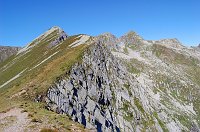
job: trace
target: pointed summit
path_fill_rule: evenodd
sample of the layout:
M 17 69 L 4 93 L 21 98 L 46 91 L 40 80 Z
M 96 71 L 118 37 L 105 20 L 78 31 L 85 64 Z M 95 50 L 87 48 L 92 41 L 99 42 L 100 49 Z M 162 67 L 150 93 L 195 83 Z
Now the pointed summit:
M 108 33 L 104 33 L 96 37 L 98 41 L 100 41 L 104 43 L 113 43 L 117 41 L 117 37 L 112 34 L 107 32 Z
M 120 36 L 120 40 L 126 44 L 137 44 L 143 40 L 143 38 L 139 36 L 136 32 L 132 31 L 130 31 L 124 35 L 121 37 Z
M 109 39 L 112 38 L 110 39 L 115 38 L 116 38 L 116 36 L 109 32 L 107 32 L 102 34 L 99 36 L 103 36 Z
M 58 26 L 54 26 L 50 28 L 47 32 L 49 31 L 50 32 L 58 30 L 59 32 L 64 31 Z
M 62 29 L 58 26 L 54 26 L 49 29 Z
M 116 48 L 118 42 L 118 38 L 112 34 L 107 32 L 108 33 L 104 33 L 96 37 L 95 38 L 96 41 L 107 45 L 109 48 Z
M 133 31 L 131 31 L 127 32 L 124 36 L 125 36 L 129 38 L 141 39 L 142 41 L 143 38 L 137 34 L 137 33 Z
M 52 27 L 42 34 L 32 41 L 40 41 L 47 37 L 49 35 L 53 33 L 54 32 L 57 34 L 61 33 L 63 31 L 60 27 L 56 26 L 54 26 Z
M 36 38 L 30 43 L 28 44 L 20 50 L 19 50 L 17 54 L 24 53 L 29 50 L 31 49 L 38 44 L 43 41 L 46 42 L 52 41 L 51 42 L 49 47 L 51 47 L 57 44 L 61 41 L 64 41 L 67 37 L 67 36 L 63 30 L 59 27 L 58 26 L 54 26 L 52 27 L 42 34 Z M 56 40 L 53 40 L 54 37 L 57 37 Z

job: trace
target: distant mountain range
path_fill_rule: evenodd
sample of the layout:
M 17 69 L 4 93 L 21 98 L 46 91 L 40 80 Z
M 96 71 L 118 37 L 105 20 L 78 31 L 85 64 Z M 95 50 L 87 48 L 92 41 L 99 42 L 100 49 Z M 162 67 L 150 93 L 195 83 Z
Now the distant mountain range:
M 0 112 L 4 112 L 18 108 L 22 109 L 27 115 L 27 125 L 23 125 L 19 130 L 39 131 L 45 128 L 54 129 L 61 131 L 102 131 L 109 132 L 113 131 L 120 132 L 147 131 L 172 132 L 191 131 L 196 132 L 200 131 L 200 49 L 200 45 L 196 47 L 187 47 L 181 44 L 177 39 L 145 40 L 135 32 L 131 31 L 118 38 L 110 33 L 105 33 L 95 37 L 83 34 L 69 36 L 59 27 L 53 27 L 35 39 L 23 48 L 9 49 L 12 56 L 8 58 L 0 63 Z M 6 131 L 17 124 L 12 122 L 5 124 L 5 120 L 0 130 Z M 8 123 L 8 117 L 4 115 L 6 119 L 2 118 L 0 113 L 0 122 L 5 119 Z M 16 122 L 21 123 L 16 118 Z
M 0 62 L 1 62 L 5 60 L 9 57 L 17 53 L 21 48 L 19 47 L 3 46 L 0 46 Z

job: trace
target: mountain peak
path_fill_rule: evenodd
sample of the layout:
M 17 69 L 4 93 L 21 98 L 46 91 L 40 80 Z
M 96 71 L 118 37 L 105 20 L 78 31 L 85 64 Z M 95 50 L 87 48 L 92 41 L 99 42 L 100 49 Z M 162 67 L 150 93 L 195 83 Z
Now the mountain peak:
M 125 44 L 138 44 L 142 39 L 143 41 L 143 38 L 139 36 L 136 32 L 132 31 L 127 32 L 125 35 L 124 35 L 120 37 L 120 40 Z
M 131 30 L 132 31 L 128 31 L 125 35 L 137 35 L 137 33 Z
M 176 38 L 171 38 L 167 39 L 163 39 L 159 40 L 159 42 L 164 43 L 180 43 L 180 41 Z
M 200 44 L 198 46 L 200 49 Z
M 121 37 L 133 38 L 137 39 L 141 39 L 142 41 L 143 38 L 137 34 L 137 33 L 133 31 L 131 31 L 127 32 L 124 36 Z
M 55 31 L 58 31 L 59 33 L 63 31 L 59 26 L 54 26 L 52 27 L 43 34 L 47 33 L 47 34 L 51 33 Z
M 154 42 L 157 43 L 158 43 L 163 45 L 172 47 L 177 48 L 183 47 L 182 43 L 176 38 L 172 38 L 168 39 L 162 39 Z
M 107 32 L 102 34 L 96 37 L 101 40 L 103 39 L 107 41 L 114 41 L 118 38 L 116 36 L 111 33 Z
M 100 36 L 108 38 L 116 38 L 116 36 L 109 32 L 106 32 L 104 33 L 98 36 Z
M 97 42 L 98 40 L 98 42 L 106 44 L 109 48 L 116 48 L 116 43 L 118 43 L 118 38 L 112 34 L 108 32 L 107 32 L 105 33 L 104 33 L 96 37 L 95 38 Z
M 41 40 L 45 38 L 49 35 L 55 32 L 57 33 L 55 34 L 61 34 L 61 35 L 65 34 L 67 36 L 63 30 L 58 26 L 54 26 L 50 28 L 45 32 L 36 38 L 35 40 Z
M 29 50 L 41 42 L 41 41 L 49 41 L 50 38 L 52 39 L 53 37 L 57 35 L 58 39 L 57 37 L 57 39 L 51 42 L 49 47 L 53 46 L 59 43 L 59 39 L 58 38 L 63 37 L 62 38 L 63 41 L 67 36 L 67 35 L 61 28 L 57 26 L 54 26 L 50 28 L 45 32 L 36 38 L 31 42 L 24 47 L 20 50 L 19 50 L 17 54 L 19 54 L 23 52 L 25 52 Z M 49 35 L 50 37 L 48 40 L 46 40 L 46 39 Z
M 63 30 L 58 26 L 54 26 L 49 29 L 50 30 Z

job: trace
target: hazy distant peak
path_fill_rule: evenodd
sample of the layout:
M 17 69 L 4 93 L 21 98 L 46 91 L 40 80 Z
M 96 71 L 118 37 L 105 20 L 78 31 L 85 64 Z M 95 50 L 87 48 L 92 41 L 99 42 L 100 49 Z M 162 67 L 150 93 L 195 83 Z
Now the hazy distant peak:
M 17 53 L 21 48 L 22 47 L 18 47 L 4 46 L 0 46 L 0 62 L 4 61 L 5 60 L 9 57 Z
M 162 43 L 166 43 L 164 44 L 169 43 L 177 43 L 181 44 L 179 40 L 176 38 L 171 38 L 167 39 L 163 39 L 157 41 L 159 42 Z
M 0 48 L 19 48 L 20 49 L 22 47 L 12 46 L 6 46 L 0 45 Z

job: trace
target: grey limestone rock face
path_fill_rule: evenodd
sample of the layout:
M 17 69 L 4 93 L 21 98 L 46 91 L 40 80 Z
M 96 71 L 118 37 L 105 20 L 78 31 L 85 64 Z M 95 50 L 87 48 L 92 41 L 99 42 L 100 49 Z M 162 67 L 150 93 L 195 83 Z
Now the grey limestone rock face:
M 50 48 L 57 45 L 65 40 L 67 40 L 65 39 L 69 36 L 62 30 L 60 31 L 59 32 L 58 38 L 57 38 L 48 45 L 49 49 Z
M 118 45 L 120 42 L 118 38 L 112 34 L 110 33 L 105 33 L 101 35 L 100 35 L 95 38 L 96 40 L 101 42 L 102 43 L 106 44 L 107 46 L 107 48 L 112 49 L 118 49 Z
M 83 57 L 83 61 L 81 64 L 77 64 L 73 67 L 71 71 L 67 72 L 68 76 L 68 79 L 62 79 L 56 84 L 50 88 L 47 95 L 51 102 L 55 103 L 60 108 L 62 113 L 66 113 L 71 116 L 74 121 L 81 123 L 88 128 L 92 128 L 96 127 L 97 131 L 119 131 L 119 123 L 117 122 L 115 113 L 118 111 L 111 105 L 116 105 L 115 103 L 117 96 L 114 91 L 116 90 L 115 86 L 117 79 L 123 79 L 125 75 L 121 66 L 120 68 L 117 61 L 105 47 L 102 43 L 98 43 L 94 45 L 93 44 L 92 48 L 88 49 Z
M 147 47 L 155 46 L 153 42 L 145 45 L 146 42 L 143 39 L 133 32 L 132 32 L 120 38 L 117 38 L 110 34 L 104 34 L 96 37 L 88 49 L 85 51 L 81 62 L 75 64 L 70 71 L 66 71 L 66 76 L 59 78 L 57 82 L 49 88 L 47 95 L 48 99 L 47 103 L 52 110 L 59 113 L 64 113 L 72 117 L 73 120 L 82 124 L 87 128 L 95 129 L 96 128 L 98 132 L 105 131 L 122 131 L 129 132 L 146 130 L 147 131 L 179 131 L 183 130 L 187 131 L 191 130 L 194 131 L 199 129 L 196 118 L 196 113 L 193 109 L 193 104 L 185 104 L 167 93 L 169 93 L 171 89 L 178 89 L 184 85 L 190 85 L 188 84 L 180 84 L 178 83 L 174 84 L 174 79 L 168 79 L 167 82 L 162 81 L 162 75 L 160 78 L 160 74 L 163 73 L 164 79 L 170 74 L 176 75 L 177 71 L 175 71 L 158 58 L 151 52 L 147 51 L 143 52 L 144 57 L 139 55 L 139 51 L 131 49 L 131 44 L 144 44 L 141 46 L 146 46 L 145 50 L 150 50 L 152 49 Z M 182 120 L 181 116 L 189 116 L 188 122 L 193 124 L 192 126 L 186 127 L 181 123 Z M 137 69 L 142 69 L 143 66 L 147 65 L 146 69 L 141 72 L 136 71 L 132 66 L 139 61 L 143 64 Z M 127 46 L 128 53 L 126 54 L 117 48 L 120 42 Z M 169 45 L 168 44 L 174 45 L 175 43 L 179 45 L 178 40 L 166 40 L 162 43 Z M 166 93 L 158 88 L 167 88 Z M 170 86 L 172 82 L 174 86 Z M 198 89 L 198 85 L 194 88 Z

